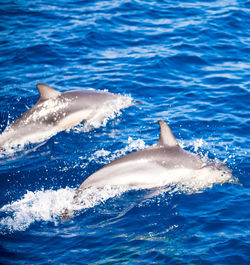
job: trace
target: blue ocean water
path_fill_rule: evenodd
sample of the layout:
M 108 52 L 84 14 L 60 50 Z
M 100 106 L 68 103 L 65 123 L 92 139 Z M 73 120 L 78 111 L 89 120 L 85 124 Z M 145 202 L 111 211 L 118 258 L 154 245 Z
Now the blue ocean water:
M 13 1 L 3 0 L 0 5 L 0 131 L 36 103 L 38 96 L 36 83 L 46 83 L 62 91 L 90 88 L 126 95 L 142 103 L 123 110 L 105 124 L 88 132 L 82 131 L 80 127 L 60 133 L 47 140 L 4 155 L 0 159 L 1 195 L 0 208 L 0 263 L 5 264 L 241 264 L 250 264 L 250 209 L 249 150 L 250 114 L 250 4 L 247 0 L 207 1 L 57 1 Z M 64 223 L 60 223 L 60 209 L 66 206 L 74 191 L 90 174 L 116 158 L 155 143 L 159 136 L 158 119 L 164 119 L 171 127 L 178 140 L 186 150 L 223 161 L 232 171 L 238 183 L 229 182 L 197 188 L 196 183 L 189 186 L 175 185 L 162 189 L 129 191 L 106 189 L 102 191 L 94 190 L 87 194 L 83 205 L 74 218 Z

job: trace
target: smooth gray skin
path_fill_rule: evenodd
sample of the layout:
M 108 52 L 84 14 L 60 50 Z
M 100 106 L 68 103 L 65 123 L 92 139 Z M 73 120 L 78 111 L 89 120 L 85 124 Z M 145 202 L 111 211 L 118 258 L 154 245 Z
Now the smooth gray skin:
M 13 141 L 17 142 L 19 138 L 20 140 L 26 137 L 28 139 L 33 135 L 40 132 L 48 132 L 48 138 L 49 136 L 49 131 L 53 132 L 51 136 L 60 131 L 71 128 L 78 124 L 82 121 L 90 118 L 108 102 L 123 97 L 121 95 L 105 92 L 87 90 L 67 92 L 62 93 L 44 84 L 36 84 L 39 91 L 39 100 L 35 105 L 10 125 L 5 130 L 0 136 L 0 147 L 7 144 L 12 145 Z
M 89 187 L 103 187 L 107 185 L 114 186 L 119 186 L 124 185 L 133 188 L 151 188 L 159 186 L 164 186 L 166 182 L 165 172 L 173 170 L 180 170 L 177 174 L 186 174 L 181 172 L 184 170 L 193 170 L 190 172 L 198 172 L 198 174 L 202 173 L 201 170 L 205 169 L 207 174 L 207 168 L 209 168 L 209 174 L 214 171 L 231 172 L 225 165 L 218 161 L 209 163 L 204 161 L 202 158 L 190 152 L 184 150 L 180 147 L 171 130 L 167 124 L 161 120 L 159 121 L 160 129 L 160 137 L 158 143 L 146 149 L 131 153 L 111 162 L 87 178 L 80 186 L 77 191 L 78 193 Z
M 181 148 L 178 143 L 169 127 L 164 121 L 160 120 L 159 122 L 160 128 L 160 137 L 158 142 L 146 149 L 131 153 L 113 161 L 89 176 L 79 187 L 75 194 L 73 204 L 81 204 L 81 195 L 84 194 L 84 190 L 91 187 L 104 188 L 105 186 L 120 187 L 125 187 L 125 189 L 149 189 L 159 187 L 163 187 L 169 184 L 178 182 L 186 181 L 190 182 L 194 179 L 201 183 L 205 182 L 205 186 L 218 182 L 219 183 L 229 179 L 231 175 L 231 170 L 227 168 L 224 164 L 219 161 L 213 161 L 209 162 L 198 156 Z M 64 222 L 73 217 L 75 211 L 68 209 L 64 209 L 61 221 Z

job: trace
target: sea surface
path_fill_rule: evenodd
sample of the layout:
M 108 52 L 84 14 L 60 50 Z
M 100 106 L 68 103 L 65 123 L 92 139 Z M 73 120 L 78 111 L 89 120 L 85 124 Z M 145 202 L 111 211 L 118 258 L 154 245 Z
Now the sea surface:
M 66 131 L 61 132 L 48 139 L 0 154 L 0 264 L 203 264 L 250 264 L 250 173 L 249 155 L 250 111 L 250 5 L 248 0 L 174 1 L 118 1 L 72 1 L 42 1 L 2 0 L 0 4 L 0 132 L 36 103 L 38 98 L 37 83 L 45 83 L 61 91 L 89 89 L 103 90 L 129 97 L 140 104 L 115 112 L 90 131 L 83 130 L 84 123 Z M 61 222 L 61 212 L 68 206 L 80 184 L 90 175 L 111 161 L 131 152 L 146 148 L 159 140 L 159 119 L 167 122 L 183 148 L 198 155 L 222 161 L 233 171 L 232 180 L 208 185 L 204 183 L 191 182 L 187 185 L 181 182 L 150 190 L 127 190 L 122 187 L 98 189 L 88 189 L 74 217 L 66 222 Z

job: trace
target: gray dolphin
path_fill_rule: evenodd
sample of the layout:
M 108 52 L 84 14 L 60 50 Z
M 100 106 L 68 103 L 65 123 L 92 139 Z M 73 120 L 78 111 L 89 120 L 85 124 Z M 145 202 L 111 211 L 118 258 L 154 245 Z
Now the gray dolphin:
M 82 121 L 89 122 L 90 125 L 95 122 L 99 123 L 105 119 L 108 115 L 134 104 L 130 98 L 116 94 L 100 91 L 90 90 L 72 91 L 62 93 L 45 84 L 36 84 L 39 92 L 39 99 L 35 105 L 10 125 L 5 130 L 0 136 L 0 147 L 5 148 L 25 144 L 31 142 L 39 142 L 50 137 L 59 132 L 74 127 Z
M 185 181 L 189 182 L 192 180 L 209 182 L 223 182 L 231 177 L 231 170 L 218 160 L 210 161 L 195 154 L 187 151 L 181 148 L 168 125 L 164 121 L 160 120 L 159 122 L 160 128 L 160 137 L 157 143 L 143 150 L 131 153 L 115 160 L 89 176 L 80 186 L 77 191 L 78 193 L 86 188 L 90 187 L 119 186 L 123 185 L 133 189 L 139 188 L 144 189 L 165 186 L 168 184 L 180 181 Z
M 148 189 L 167 186 L 172 184 L 184 186 L 187 191 L 198 192 L 202 189 L 212 186 L 215 183 L 223 183 L 230 180 L 232 176 L 231 170 L 218 160 L 210 161 L 193 153 L 187 151 L 180 147 L 170 128 L 163 120 L 159 121 L 160 129 L 160 137 L 157 143 L 145 149 L 134 152 L 117 159 L 103 167 L 91 175 L 81 184 L 77 190 L 73 200 L 73 204 L 77 204 L 81 203 L 81 196 L 86 189 L 93 187 L 99 188 L 110 187 L 123 187 L 127 190 L 136 189 Z M 63 222 L 73 217 L 74 211 L 65 208 L 61 218 Z

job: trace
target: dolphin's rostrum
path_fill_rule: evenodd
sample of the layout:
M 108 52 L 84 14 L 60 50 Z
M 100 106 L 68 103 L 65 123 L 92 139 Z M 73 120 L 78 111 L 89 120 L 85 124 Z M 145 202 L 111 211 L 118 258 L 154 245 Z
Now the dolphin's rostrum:
M 36 84 L 39 92 L 39 99 L 35 105 L 10 125 L 5 130 L 0 136 L 0 147 L 4 148 L 22 145 L 31 142 L 38 142 L 50 137 L 59 132 L 73 127 L 84 120 L 90 123 L 94 121 L 102 122 L 107 117 L 109 113 L 125 108 L 133 104 L 131 98 L 122 96 L 118 94 L 109 93 L 103 91 L 87 90 L 64 92 L 60 92 L 45 84 Z

